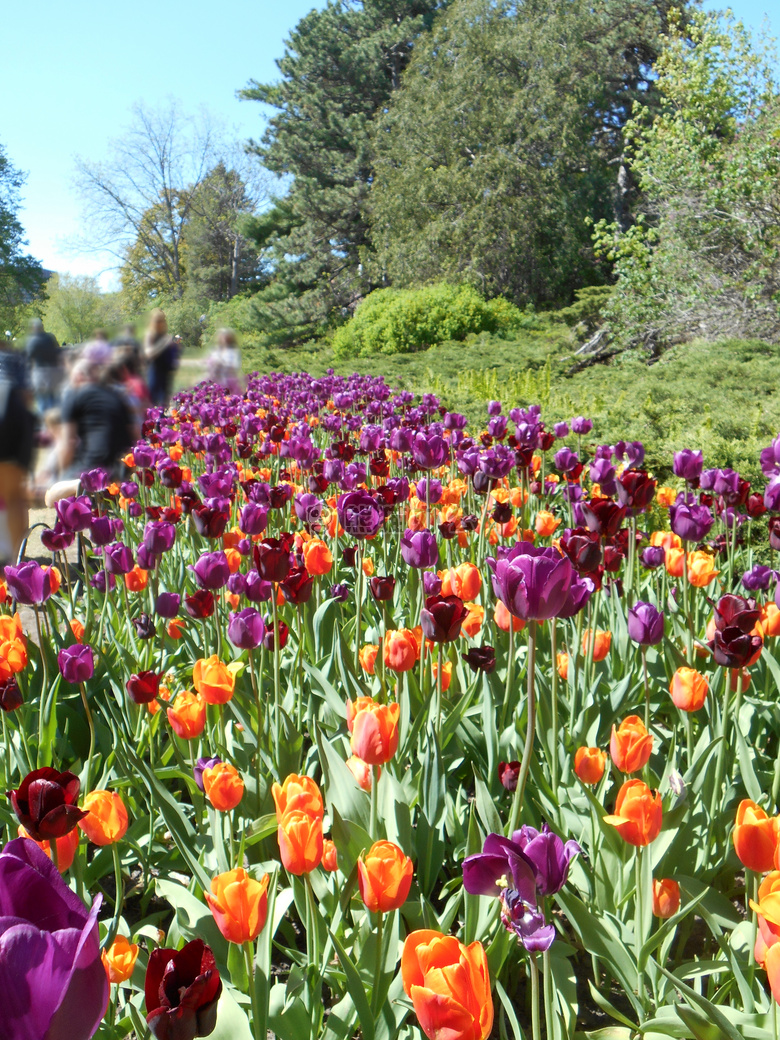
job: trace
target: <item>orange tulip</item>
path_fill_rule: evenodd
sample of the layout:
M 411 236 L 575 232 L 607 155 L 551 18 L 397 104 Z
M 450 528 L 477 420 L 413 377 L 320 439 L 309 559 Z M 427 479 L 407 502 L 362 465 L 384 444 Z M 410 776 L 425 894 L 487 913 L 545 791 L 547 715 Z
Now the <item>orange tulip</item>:
M 705 676 L 694 669 L 687 667 L 681 667 L 676 670 L 670 683 L 670 691 L 671 697 L 676 707 L 683 711 L 690 712 L 698 710 L 704 705 L 708 691 L 708 682 Z
M 346 701 L 346 714 L 348 731 L 351 733 L 353 729 L 354 719 L 356 715 L 360 710 L 376 703 L 370 696 L 362 696 L 353 701 Z M 418 657 L 419 655 L 419 645 L 418 647 Z
M 304 561 L 306 569 L 310 575 L 319 576 L 329 573 L 333 564 L 333 555 L 325 542 L 317 538 L 312 538 L 303 548 Z
M 536 533 L 542 537 L 551 537 L 562 521 L 549 511 L 541 510 L 536 514 L 535 523 L 535 527 Z
M 656 839 L 660 831 L 662 823 L 662 801 L 659 792 L 654 794 L 644 782 L 638 779 L 632 779 L 625 782 L 618 793 L 615 808 L 615 813 L 604 817 L 604 822 L 615 827 L 622 838 L 629 843 L 636 846 L 646 846 Z
M 682 578 L 684 571 L 684 562 L 685 554 L 683 549 L 675 547 L 669 547 L 665 549 L 665 567 L 669 575 L 678 578 Z
M 124 575 L 124 582 L 129 592 L 139 592 L 144 590 L 148 584 L 148 572 L 137 565 L 135 565 L 132 570 Z
M 453 936 L 446 936 L 434 930 L 422 929 L 410 933 L 405 940 L 401 964 L 402 981 L 405 993 L 411 999 L 422 1031 L 431 1040 L 487 1040 L 493 1026 L 493 1006 L 487 958 L 481 943 L 477 940 L 466 947 Z
M 594 634 L 592 630 L 588 629 L 583 633 L 582 640 L 582 654 L 587 655 L 592 645 L 593 661 L 599 662 L 605 659 L 609 653 L 611 646 L 611 632 L 603 630 L 596 630 Z
M 747 868 L 757 873 L 765 873 L 772 870 L 778 841 L 778 830 L 780 822 L 777 817 L 769 817 L 765 810 L 746 798 L 738 806 L 734 828 L 732 834 L 735 849 L 740 862 Z
M 251 877 L 242 867 L 216 875 L 211 882 L 211 892 L 204 893 L 206 901 L 223 936 L 229 942 L 240 944 L 253 941 L 263 929 L 267 916 L 267 891 L 270 877 L 267 873 L 258 881 Z
M 518 632 L 523 630 L 525 626 L 525 621 L 510 614 L 510 613 L 502 601 L 497 600 L 494 610 L 494 622 L 501 631 L 508 632 L 511 624 L 514 632 Z
M 374 565 L 373 560 L 369 557 L 364 557 L 362 564 L 362 569 L 365 576 L 369 577 L 373 576 L 374 572 Z
M 282 863 L 288 872 L 297 876 L 311 872 L 321 863 L 323 852 L 323 837 L 322 820 L 311 816 L 304 812 L 294 809 L 284 814 L 278 826 L 277 835 Z
M 272 784 L 272 794 L 275 804 L 277 820 L 280 823 L 285 813 L 294 810 L 303 812 L 315 818 L 322 819 L 324 812 L 323 798 L 319 786 L 311 777 L 294 774 L 289 774 L 281 786 L 277 783 Z
M 626 718 L 617 729 L 613 724 L 610 746 L 610 752 L 613 762 L 620 771 L 628 774 L 638 772 L 647 764 L 653 749 L 653 739 L 638 716 L 633 715 Z
M 81 643 L 86 628 L 80 620 L 74 618 L 69 621 L 69 626 L 74 637 L 78 643 Z
M 400 707 L 397 703 L 384 705 L 373 703 L 357 712 L 354 719 L 351 740 L 351 746 L 353 753 L 370 765 L 384 764 L 390 760 L 397 750 L 399 737 L 398 726 Z
M 234 691 L 236 670 L 231 666 L 226 666 L 215 654 L 208 658 L 196 660 L 193 670 L 193 686 L 208 704 L 225 704 L 232 698 Z
M 358 884 L 361 898 L 368 910 L 374 913 L 386 913 L 400 908 L 407 899 L 411 885 L 413 870 L 412 860 L 393 842 L 381 840 L 374 843 L 368 851 L 358 859 Z
M 62 874 L 68 871 L 72 864 L 79 844 L 80 835 L 79 828 L 75 828 L 64 836 L 56 839 L 57 859 L 58 870 Z M 49 840 L 34 843 L 51 859 L 51 849 Z M 17 830 L 18 836 L 31 841 L 35 841 L 21 824 Z
M 654 880 L 652 892 L 652 909 L 655 916 L 662 919 L 668 919 L 679 911 L 681 900 L 681 896 L 679 883 L 672 879 Z
M 119 794 L 105 790 L 94 790 L 87 793 L 83 800 L 82 807 L 88 813 L 78 824 L 90 841 L 99 846 L 114 844 L 123 838 L 128 828 L 128 812 Z
M 414 634 L 411 630 L 404 628 L 403 629 L 388 631 L 384 637 L 383 648 L 383 658 L 385 667 L 393 672 L 400 673 L 410 671 L 414 668 L 419 656 L 417 644 Z
M 371 675 L 375 674 L 376 659 L 378 655 L 378 645 L 374 644 L 364 644 L 359 651 L 359 661 L 362 668 L 367 674 Z
M 455 568 L 451 568 L 437 572 L 442 581 L 441 596 L 455 595 L 467 602 L 474 600 L 479 593 L 482 585 L 482 577 L 479 568 L 469 562 L 464 562 Z
M 55 566 L 43 566 L 41 570 L 48 572 L 49 575 L 51 594 L 54 595 L 59 591 L 62 581 L 62 576 L 60 570 Z
M 664 508 L 667 508 L 676 501 L 677 493 L 674 488 L 666 487 L 659 487 L 656 491 L 656 499 L 659 505 Z
M 126 981 L 132 976 L 138 953 L 138 945 L 130 943 L 128 939 L 118 934 L 111 946 L 101 952 L 101 959 L 110 984 L 119 984 Z
M 9 640 L 0 642 L 0 681 L 5 681 L 21 671 L 26 667 L 28 660 L 26 645 L 26 640 L 19 638 L 13 638 Z
M 185 621 L 182 619 L 171 619 L 166 626 L 166 631 L 169 637 L 175 640 L 178 640 L 182 638 L 185 627 Z
M 445 692 L 449 689 L 451 682 L 453 671 L 452 661 L 444 661 L 442 669 L 442 691 Z M 434 682 L 438 681 L 438 661 L 433 661 L 432 672 Z
M 603 777 L 607 760 L 607 753 L 596 747 L 582 747 L 576 750 L 574 764 L 575 775 L 585 784 L 593 785 L 599 782 Z
M 372 770 L 371 766 L 353 754 L 346 762 L 347 767 L 349 768 L 359 786 L 366 792 L 370 792 L 372 785 Z M 381 768 L 377 767 L 378 776 Z
M 656 531 L 651 534 L 649 543 L 653 546 L 662 546 L 665 550 L 682 548 L 682 541 L 680 537 L 670 531 Z
M 780 608 L 774 603 L 770 602 L 761 608 L 761 615 L 759 624 L 760 628 L 759 634 L 764 638 L 780 636 Z
M 780 947 L 780 870 L 776 869 L 765 876 L 758 889 L 758 903 L 751 900 L 749 904 L 751 909 L 757 913 L 759 930 L 763 948 L 760 950 L 757 942 L 757 960 L 761 963 L 765 960 L 768 950 L 775 947 Z
M 336 872 L 338 869 L 338 859 L 337 850 L 334 842 L 330 839 L 323 839 L 323 845 L 322 868 L 329 872 Z
M 204 730 L 206 719 L 206 702 L 199 694 L 184 690 L 178 694 L 173 705 L 167 709 L 167 715 L 170 725 L 178 737 L 188 740 L 199 737 Z
M 484 607 L 473 602 L 468 602 L 463 605 L 468 609 L 468 613 L 462 624 L 461 633 L 470 638 L 475 638 L 479 633 L 484 622 L 485 612 Z
M 556 655 L 556 660 L 557 670 L 560 678 L 565 681 L 567 680 L 570 660 L 568 654 L 564 652 L 558 652 Z
M 212 768 L 203 769 L 202 779 L 205 792 L 207 797 L 215 809 L 224 812 L 230 811 L 237 806 L 243 796 L 244 790 L 244 783 L 238 771 L 230 763 L 220 762 Z
M 688 578 L 690 584 L 696 587 L 707 587 L 720 571 L 715 569 L 713 557 L 701 550 L 697 550 L 688 554 L 687 560 Z
M 22 640 L 26 644 L 26 640 L 20 616 L 18 612 L 13 615 L 0 615 L 0 642 L 7 642 L 16 639 Z

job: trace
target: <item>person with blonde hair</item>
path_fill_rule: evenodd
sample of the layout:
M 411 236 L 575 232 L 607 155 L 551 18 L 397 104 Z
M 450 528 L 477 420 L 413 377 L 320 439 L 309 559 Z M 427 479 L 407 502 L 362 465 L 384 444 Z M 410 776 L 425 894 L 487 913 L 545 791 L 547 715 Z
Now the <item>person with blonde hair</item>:
M 238 346 L 236 334 L 232 329 L 220 328 L 217 334 L 217 343 L 207 360 L 208 375 L 210 380 L 226 388 L 232 393 L 241 393 L 241 353 Z
M 172 394 L 173 374 L 178 365 L 180 346 L 180 339 L 169 332 L 165 311 L 155 308 L 150 317 L 150 321 L 144 337 L 143 348 L 143 355 L 148 365 L 148 381 L 149 396 L 153 406 L 167 407 Z

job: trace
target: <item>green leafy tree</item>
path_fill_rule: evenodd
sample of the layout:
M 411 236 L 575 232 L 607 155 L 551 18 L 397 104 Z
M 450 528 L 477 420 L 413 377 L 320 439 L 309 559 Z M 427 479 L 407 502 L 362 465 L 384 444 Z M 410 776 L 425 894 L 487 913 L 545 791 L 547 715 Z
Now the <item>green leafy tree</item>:
M 603 280 L 605 273 L 594 256 L 585 217 L 613 219 L 628 227 L 635 190 L 625 159 L 624 126 L 636 97 L 655 98 L 652 64 L 658 55 L 670 5 L 660 0 L 606 0 L 598 4 L 575 0 L 563 4 L 550 0 L 456 0 L 435 23 L 432 33 L 418 42 L 401 87 L 375 125 L 376 175 L 370 198 L 373 237 L 377 254 L 374 276 L 402 286 L 438 280 L 467 281 L 489 295 L 504 294 L 518 302 L 555 303 L 568 300 L 579 286 Z
M 89 339 L 96 328 L 114 326 L 120 322 L 120 305 L 116 294 L 105 294 L 101 292 L 98 281 L 95 277 L 58 274 L 51 278 L 47 287 L 47 297 L 42 312 L 45 328 L 56 336 L 61 343 L 80 343 Z
M 23 228 L 18 217 L 20 206 L 20 191 L 25 176 L 12 165 L 4 150 L 0 145 L 0 338 L 8 331 L 13 335 L 19 331 L 24 321 L 30 301 L 40 293 L 46 279 L 40 263 L 24 251 L 25 241 Z
M 331 315 L 346 315 L 373 285 L 363 265 L 369 246 L 365 201 L 373 175 L 373 155 L 369 124 L 399 87 L 415 41 L 430 25 L 440 0 L 332 0 L 321 10 L 310 11 L 290 34 L 284 57 L 277 62 L 282 79 L 276 84 L 251 83 L 241 94 L 275 109 L 262 140 L 251 145 L 269 171 L 292 179 L 283 207 L 273 214 L 279 221 L 265 240 L 271 247 L 275 280 L 258 301 L 266 328 L 289 338 L 302 338 L 326 323 Z
M 778 337 L 780 329 L 780 97 L 771 72 L 772 49 L 754 41 L 743 25 L 729 17 L 700 15 L 685 34 L 673 27 L 657 65 L 660 112 L 639 105 L 626 130 L 633 148 L 631 165 L 642 191 L 642 220 L 627 233 L 614 223 L 596 223 L 595 244 L 614 266 L 617 279 L 607 312 L 609 332 L 625 345 L 643 343 L 655 351 L 672 341 L 696 335 L 711 338 L 720 335 Z

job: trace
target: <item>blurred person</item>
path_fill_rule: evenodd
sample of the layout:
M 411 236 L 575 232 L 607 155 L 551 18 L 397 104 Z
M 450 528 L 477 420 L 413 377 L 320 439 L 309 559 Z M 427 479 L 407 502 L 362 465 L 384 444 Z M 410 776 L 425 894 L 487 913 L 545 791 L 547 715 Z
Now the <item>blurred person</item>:
M 236 334 L 232 329 L 224 328 L 218 330 L 216 346 L 207 359 L 208 375 L 212 381 L 227 388 L 233 393 L 241 393 L 241 353 L 238 346 Z
M 14 348 L 11 344 L 0 340 L 0 381 L 8 381 L 18 388 L 24 396 L 26 405 L 31 405 L 32 399 L 29 368 L 25 352 Z
M 49 488 L 59 480 L 60 476 L 59 449 L 59 443 L 61 427 L 61 412 L 59 408 L 48 409 L 43 418 L 43 432 L 47 447 L 40 458 L 33 477 L 31 489 L 31 497 L 35 503 L 43 499 Z
M 141 360 L 141 344 L 137 337 L 135 324 L 131 323 L 126 323 L 119 334 L 111 341 L 111 345 L 115 348 L 123 348 L 130 351 L 139 365 Z
M 32 386 L 38 409 L 42 413 L 56 404 L 62 381 L 62 360 L 61 351 L 56 339 L 52 334 L 45 331 L 42 320 L 37 318 L 30 321 L 29 326 L 30 333 L 25 350 L 30 369 Z
M 28 528 L 28 503 L 26 489 L 26 479 L 32 463 L 35 419 L 28 406 L 25 391 L 9 374 L 10 366 L 4 374 L 0 364 L 0 499 L 4 505 L 5 535 L 0 556 L 15 561 Z M 6 343 L 0 343 L 0 354 L 6 354 L 12 350 Z
M 135 425 L 140 430 L 150 403 L 148 389 L 140 371 L 140 364 L 131 347 L 120 347 L 114 349 L 114 356 L 108 371 L 108 383 L 123 395 L 131 411 Z
M 121 470 L 120 459 L 129 449 L 141 431 L 134 423 L 130 409 L 123 396 L 106 382 L 107 368 L 92 360 L 105 354 L 93 344 L 87 344 L 80 358 L 72 368 L 70 383 L 64 394 L 61 408 L 62 422 L 58 444 L 58 456 L 62 479 L 50 489 L 46 496 L 46 504 L 51 505 L 60 498 L 77 492 L 80 474 L 85 471 L 100 467 L 107 469 L 111 475 L 119 476 Z
M 169 333 L 166 315 L 163 310 L 157 309 L 152 312 L 149 325 L 144 337 L 143 348 L 143 355 L 148 364 L 148 378 L 149 396 L 153 406 L 167 407 L 171 397 L 174 371 L 178 366 L 180 347 L 180 338 Z

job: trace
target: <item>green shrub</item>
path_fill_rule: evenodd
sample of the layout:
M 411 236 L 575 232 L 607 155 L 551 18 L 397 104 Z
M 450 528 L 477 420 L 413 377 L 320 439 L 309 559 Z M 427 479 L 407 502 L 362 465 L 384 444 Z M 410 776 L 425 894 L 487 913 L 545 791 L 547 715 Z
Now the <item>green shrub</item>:
M 488 332 L 498 334 L 506 333 L 521 325 L 523 316 L 520 310 L 502 297 L 487 301 L 471 286 L 454 286 L 447 283 L 438 284 L 417 289 L 382 289 L 372 292 L 359 305 L 353 318 L 335 332 L 333 339 L 334 356 L 338 358 L 367 357 L 378 354 L 413 353 L 446 341 L 462 341 L 470 333 Z

